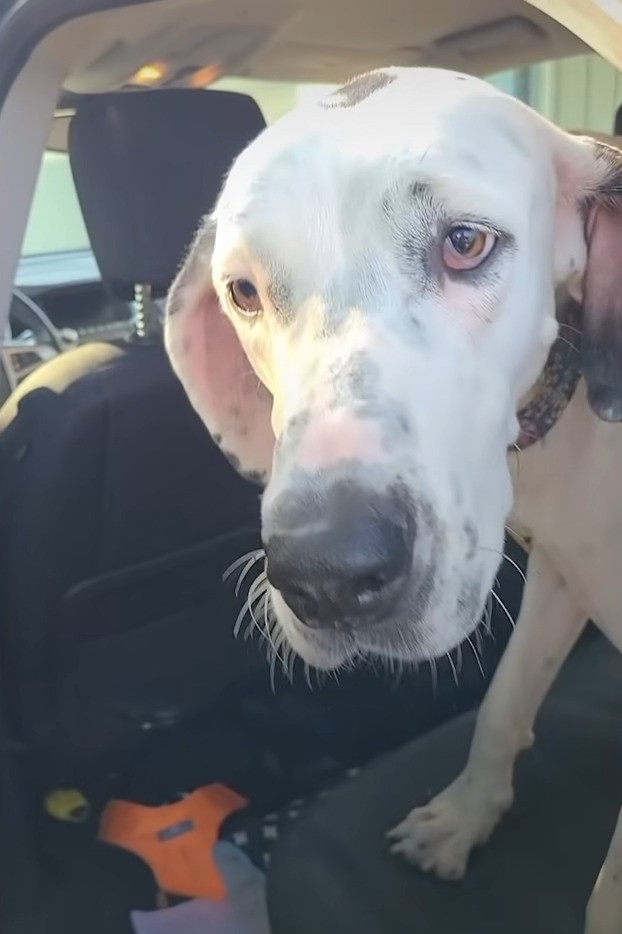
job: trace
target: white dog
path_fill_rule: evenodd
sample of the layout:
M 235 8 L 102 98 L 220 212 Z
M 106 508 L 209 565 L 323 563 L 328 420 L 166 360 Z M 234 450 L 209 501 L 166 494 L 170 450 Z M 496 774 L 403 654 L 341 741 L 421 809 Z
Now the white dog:
M 471 848 L 485 840 L 512 799 L 513 767 L 518 752 L 530 744 L 533 721 L 544 695 L 589 617 L 622 649 L 622 426 L 622 320 L 622 153 L 597 141 L 571 136 L 481 80 L 434 69 L 386 69 L 359 77 L 318 104 L 299 108 L 262 134 L 235 162 L 213 214 L 198 235 L 170 294 L 166 340 L 174 367 L 211 434 L 241 472 L 265 485 L 262 518 L 274 638 L 285 640 L 311 665 L 332 669 L 366 655 L 411 660 L 443 655 L 477 627 L 500 561 L 506 522 L 533 544 L 519 623 L 480 712 L 466 769 L 452 785 L 390 834 L 394 850 L 445 879 L 463 875 Z M 622 929 L 622 818 L 587 910 L 587 934 L 618 934 Z

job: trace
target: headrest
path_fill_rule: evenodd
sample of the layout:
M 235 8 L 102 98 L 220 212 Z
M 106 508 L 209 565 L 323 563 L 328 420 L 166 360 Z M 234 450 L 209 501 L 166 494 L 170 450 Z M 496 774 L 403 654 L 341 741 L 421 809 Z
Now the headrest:
M 125 293 L 133 284 L 150 284 L 158 296 L 167 290 L 202 216 L 212 209 L 232 161 L 266 125 L 257 104 L 248 96 L 229 92 L 197 90 L 152 91 L 116 93 L 91 97 L 80 104 L 69 129 L 69 153 L 74 182 L 93 251 L 104 280 Z

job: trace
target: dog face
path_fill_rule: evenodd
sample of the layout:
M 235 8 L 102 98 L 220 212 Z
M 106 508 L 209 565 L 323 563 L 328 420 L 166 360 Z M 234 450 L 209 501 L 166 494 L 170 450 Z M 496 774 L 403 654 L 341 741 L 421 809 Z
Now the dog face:
M 584 304 L 584 368 L 593 407 L 602 418 L 622 419 L 620 332 L 622 280 L 612 252 L 622 245 L 622 225 L 615 196 L 622 172 L 616 151 L 562 133 L 523 105 L 477 79 L 435 69 L 389 69 L 360 77 L 318 104 L 298 109 L 264 132 L 235 162 L 213 215 L 206 220 L 170 293 L 166 341 L 174 366 L 200 416 L 239 471 L 263 484 L 262 522 L 272 609 L 288 642 L 311 665 L 333 669 L 363 654 L 413 660 L 444 654 L 477 626 L 500 561 L 505 521 L 513 501 L 506 453 L 518 436 L 518 405 L 540 374 L 557 331 L 556 296 L 561 287 Z

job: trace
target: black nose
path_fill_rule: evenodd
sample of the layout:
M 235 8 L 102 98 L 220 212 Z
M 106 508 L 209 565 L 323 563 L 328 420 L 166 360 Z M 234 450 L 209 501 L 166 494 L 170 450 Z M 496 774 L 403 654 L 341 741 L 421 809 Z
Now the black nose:
M 352 483 L 334 484 L 322 501 L 288 497 L 287 504 L 275 510 L 275 528 L 266 543 L 267 577 L 302 623 L 314 628 L 345 628 L 380 621 L 388 615 L 403 591 L 411 572 L 415 534 L 414 514 L 407 497 L 397 490 L 380 496 Z

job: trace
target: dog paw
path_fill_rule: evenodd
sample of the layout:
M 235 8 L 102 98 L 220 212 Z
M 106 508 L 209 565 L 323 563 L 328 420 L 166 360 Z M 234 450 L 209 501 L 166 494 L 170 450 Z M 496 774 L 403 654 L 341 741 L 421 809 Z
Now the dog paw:
M 442 879 L 454 881 L 464 877 L 469 856 L 473 848 L 487 840 L 503 813 L 512 803 L 512 789 L 492 790 L 487 783 L 478 783 L 474 777 L 465 773 L 426 806 L 414 809 L 401 824 L 388 833 L 391 853 L 404 857 L 423 871 L 433 873 Z

